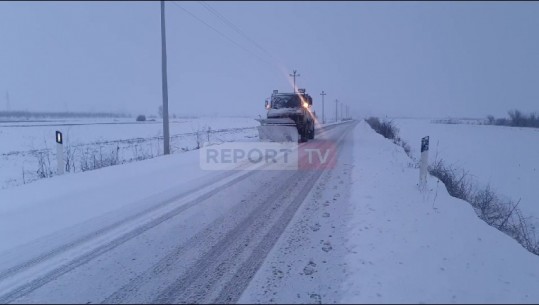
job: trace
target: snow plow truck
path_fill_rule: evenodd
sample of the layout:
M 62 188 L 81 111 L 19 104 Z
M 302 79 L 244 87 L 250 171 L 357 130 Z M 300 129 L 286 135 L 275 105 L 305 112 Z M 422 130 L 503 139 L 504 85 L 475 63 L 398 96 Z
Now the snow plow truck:
M 297 93 L 281 93 L 275 90 L 273 92 L 270 99 L 265 101 L 265 107 L 267 111 L 267 119 L 257 119 L 262 126 L 258 126 L 259 137 L 261 141 L 286 142 L 305 142 L 310 139 L 314 139 L 315 133 L 315 116 L 312 110 L 312 97 L 305 93 L 305 89 L 298 89 Z

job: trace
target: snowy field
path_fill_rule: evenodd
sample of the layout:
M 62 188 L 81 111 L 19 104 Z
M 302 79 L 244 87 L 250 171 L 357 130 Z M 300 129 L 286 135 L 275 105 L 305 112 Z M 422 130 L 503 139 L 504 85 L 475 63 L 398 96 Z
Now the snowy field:
M 445 163 L 453 165 L 457 168 L 468 171 L 471 179 L 481 187 L 490 184 L 491 188 L 503 198 L 510 199 L 514 202 L 520 201 L 519 208 L 528 216 L 535 217 L 537 226 L 539 229 L 539 191 L 537 187 L 539 179 L 539 129 L 531 128 L 468 124 L 437 124 L 425 119 L 395 119 L 394 121 L 400 130 L 400 137 L 410 144 L 415 158 L 419 159 L 421 136 L 430 136 L 429 164 L 433 162 L 436 158 L 443 159 Z
M 516 241 L 480 220 L 468 203 L 450 196 L 442 186 L 436 187 L 435 178 L 430 177 L 428 191 L 422 193 L 417 189 L 418 169 L 409 166 L 410 160 L 401 147 L 377 134 L 363 121 L 355 129 L 353 152 L 341 154 L 340 159 L 347 160 L 321 180 L 272 250 L 244 293 L 238 303 L 486 303 L 536 303 L 539 299 L 539 258 L 523 249 Z M 347 154 L 353 155 L 353 163 L 348 163 Z
M 0 139 L 2 143 L 0 147 L 0 189 L 12 187 L 54 175 L 56 171 L 56 157 L 55 130 L 63 132 L 66 158 L 70 158 L 69 172 L 77 172 L 154 157 L 163 153 L 162 121 L 135 122 L 135 118 L 122 118 L 120 119 L 85 119 L 0 122 Z M 170 123 L 171 147 L 172 152 L 192 150 L 207 141 L 214 143 L 239 140 L 249 140 L 257 137 L 256 127 L 260 124 L 252 118 L 207 117 L 207 118 L 172 119 Z
M 417 188 L 418 170 L 412 166 L 403 149 L 375 132 L 364 122 L 325 130 L 318 136 L 338 143 L 335 167 L 329 170 L 288 172 L 262 171 L 217 172 L 200 170 L 198 163 L 199 151 L 193 151 L 80 173 L 40 180 L 34 183 L 0 191 L 0 226 L 0 303 L 143 303 L 168 295 L 170 303 L 222 303 L 226 300 L 243 303 L 537 303 L 539 299 L 539 258 L 520 246 L 515 240 L 480 220 L 467 202 L 451 197 L 431 176 L 427 190 L 423 193 Z
M 73 144 L 82 144 L 123 139 L 146 138 L 162 136 L 162 121 L 135 122 L 135 118 L 122 118 L 120 119 L 82 119 L 62 120 L 7 122 L 0 122 L 0 135 L 5 145 L 0 146 L 0 153 L 4 154 L 16 151 L 22 151 L 45 148 L 45 146 L 51 147 L 54 143 L 54 134 L 56 130 L 63 132 L 65 140 Z M 182 134 L 205 130 L 209 127 L 214 130 L 253 127 L 260 124 L 252 118 L 214 118 L 170 119 L 170 135 Z
M 0 147 L 0 189 L 5 189 L 32 182 L 42 178 L 47 178 L 56 175 L 56 154 L 55 131 L 62 131 L 64 139 L 64 153 L 67 165 L 66 172 L 71 173 L 91 170 L 109 166 L 152 158 L 163 154 L 162 121 L 136 122 L 134 118 L 105 118 L 101 119 L 87 119 L 19 121 L 0 121 L 0 139 L 2 143 Z M 256 127 L 259 123 L 255 118 L 237 117 L 200 117 L 202 118 L 170 119 L 171 153 L 183 152 L 199 148 L 203 143 L 208 142 L 212 144 L 233 141 L 258 141 L 258 133 Z M 326 127 L 336 122 L 324 124 Z

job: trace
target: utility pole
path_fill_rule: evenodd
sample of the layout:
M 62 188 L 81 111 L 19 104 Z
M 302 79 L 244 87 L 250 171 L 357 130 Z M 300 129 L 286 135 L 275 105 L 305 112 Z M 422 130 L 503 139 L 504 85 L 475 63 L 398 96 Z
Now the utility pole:
M 164 154 L 166 155 L 170 154 L 170 146 L 169 127 L 168 104 L 168 94 L 167 71 L 166 46 L 165 18 L 165 5 L 164 1 L 161 1 L 161 29 L 162 51 L 162 85 L 163 107 L 163 125 L 164 147 Z
M 335 120 L 336 118 L 335 122 L 338 122 L 338 101 L 336 98 L 335 103 Z
M 326 94 L 323 90 L 321 94 L 320 94 L 322 97 L 322 123 L 325 124 L 325 116 L 324 101 L 324 97 Z
M 295 94 L 296 92 L 296 77 L 298 77 L 301 75 L 295 70 L 293 70 L 293 74 L 289 74 L 289 76 L 293 77 L 294 91 Z
M 340 106 L 341 110 L 341 121 L 343 118 L 343 110 L 345 105 L 342 103 L 341 104 L 341 108 Z
M 8 90 L 6 93 L 6 110 L 9 111 L 11 110 L 10 103 L 10 98 Z

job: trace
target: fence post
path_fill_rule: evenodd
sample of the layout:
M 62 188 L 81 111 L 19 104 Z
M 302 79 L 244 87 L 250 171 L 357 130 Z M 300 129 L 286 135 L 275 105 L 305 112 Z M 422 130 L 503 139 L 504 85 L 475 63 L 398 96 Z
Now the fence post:
M 424 190 L 426 187 L 427 176 L 428 168 L 427 170 L 428 164 L 428 160 L 429 140 L 429 136 L 428 136 L 421 138 L 421 153 L 420 166 L 419 185 L 421 190 Z
M 63 136 L 61 132 L 60 131 L 56 131 L 56 135 L 57 151 L 56 155 L 57 159 L 57 175 L 61 175 L 64 174 L 65 164 L 64 165 L 63 146 Z

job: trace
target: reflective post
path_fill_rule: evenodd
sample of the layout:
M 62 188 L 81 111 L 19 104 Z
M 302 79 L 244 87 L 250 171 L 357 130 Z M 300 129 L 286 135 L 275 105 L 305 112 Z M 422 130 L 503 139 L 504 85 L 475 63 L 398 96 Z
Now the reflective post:
M 57 159 L 57 174 L 60 175 L 64 174 L 65 164 L 64 165 L 63 146 L 63 136 L 61 132 L 60 131 L 56 131 L 56 135 L 57 151 L 56 155 Z
M 426 188 L 427 174 L 428 159 L 429 141 L 429 136 L 428 136 L 421 138 L 421 153 L 420 166 L 419 185 L 422 190 Z

